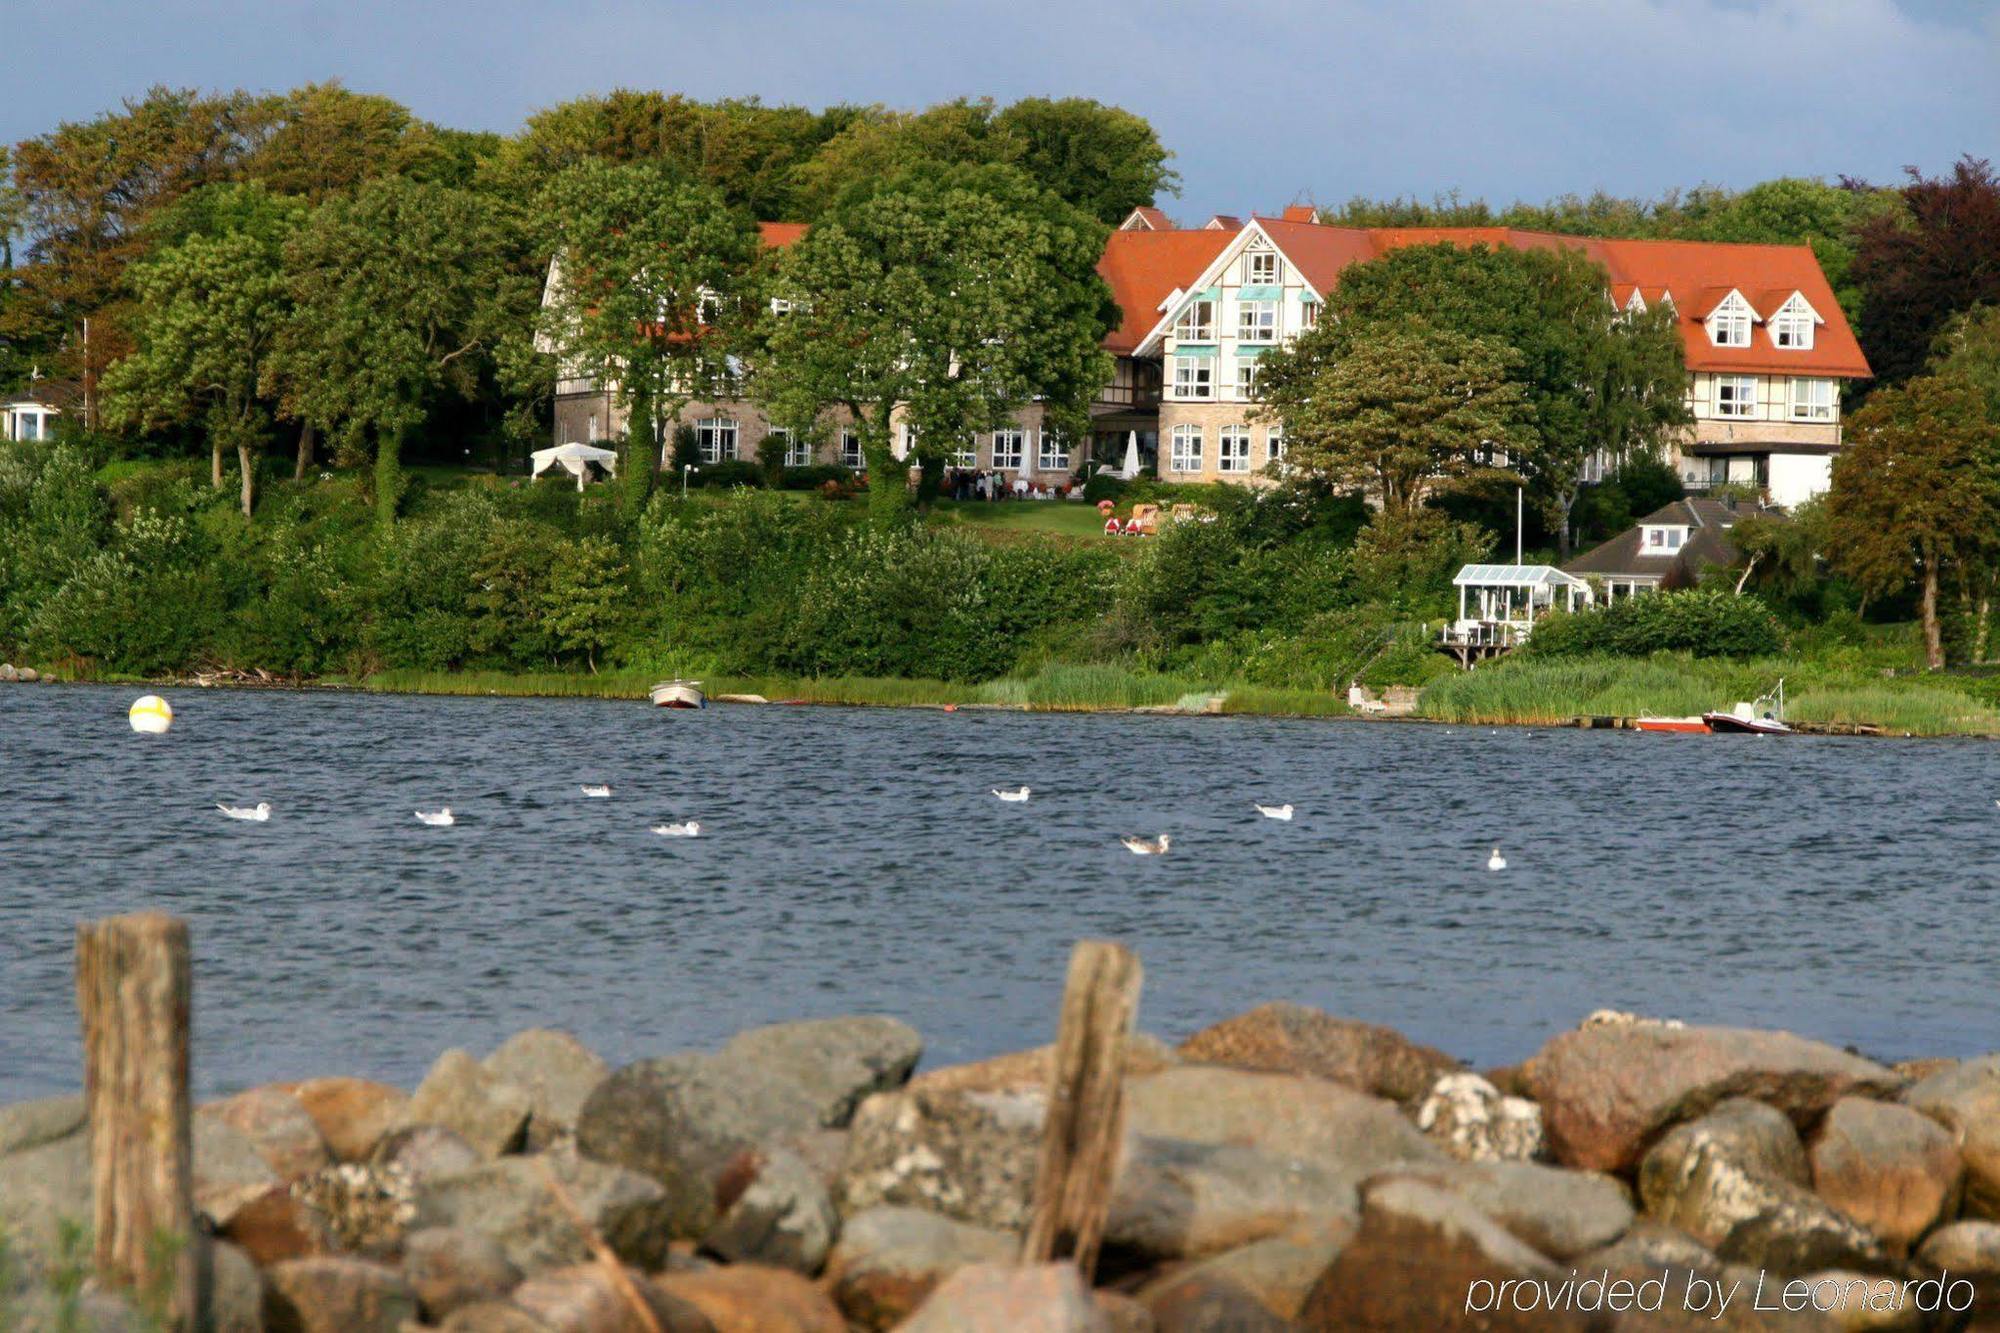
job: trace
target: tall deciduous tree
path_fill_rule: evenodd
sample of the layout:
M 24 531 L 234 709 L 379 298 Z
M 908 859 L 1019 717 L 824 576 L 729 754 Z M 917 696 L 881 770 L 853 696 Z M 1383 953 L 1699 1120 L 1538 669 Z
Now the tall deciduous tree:
M 1935 372 L 1963 377 L 1977 387 L 1986 399 L 1989 418 L 2000 423 L 2000 304 L 1981 306 L 1952 317 L 1935 342 L 1930 365 Z
M 223 452 L 233 448 L 240 468 L 240 506 L 248 518 L 255 504 L 255 460 L 268 438 L 273 419 L 263 384 L 279 334 L 291 312 L 284 271 L 284 244 L 304 218 L 304 205 L 251 186 L 217 186 L 183 200 L 207 222 L 134 264 L 128 276 L 138 302 L 134 351 L 110 369 L 103 383 L 106 421 L 145 428 L 199 417 L 211 438 L 214 484 L 220 487 Z
M 1018 144 L 1017 164 L 1039 183 L 1106 224 L 1115 225 L 1136 206 L 1151 204 L 1160 193 L 1178 193 L 1179 177 L 1166 165 L 1169 157 L 1150 122 L 1135 114 L 1085 98 L 1028 98 L 1010 105 L 993 118 L 995 129 Z
M 1315 349 L 1266 355 L 1258 380 L 1263 410 L 1284 422 L 1287 469 L 1341 486 L 1376 491 L 1389 515 L 1405 516 L 1439 488 L 1452 486 L 1483 466 L 1478 453 L 1483 445 L 1518 451 L 1529 430 L 1530 409 L 1524 392 L 1510 377 L 1518 356 L 1496 339 L 1477 337 L 1411 320 L 1378 323 L 1363 337 L 1327 356 Z
M 755 256 L 756 234 L 746 218 L 728 208 L 718 192 L 654 164 L 613 165 L 592 160 L 567 170 L 552 182 L 541 203 L 542 229 L 557 259 L 541 312 L 540 329 L 566 374 L 616 384 L 629 410 L 622 472 L 628 495 L 645 500 L 668 426 L 695 394 L 730 378 L 729 333 L 738 316 L 739 288 Z
M 1868 218 L 1859 233 L 1852 274 L 1863 295 L 1859 332 L 1863 347 L 1879 380 L 1889 384 L 1921 372 L 1938 332 L 1953 314 L 1980 304 L 2000 303 L 2000 182 L 1989 161 L 1965 157 L 1947 175 L 1929 179 L 1913 169 L 1901 193 L 1905 209 Z
M 774 319 L 751 386 L 780 422 L 807 427 L 827 408 L 845 407 L 863 443 L 877 514 L 903 508 L 908 463 L 937 466 L 947 449 L 1039 399 L 1056 428 L 1080 435 L 1087 422 L 1088 402 L 1112 371 L 1100 340 L 1116 316 L 1110 293 L 1094 269 L 1107 235 L 1103 225 L 1007 166 L 917 168 L 871 196 L 846 202 L 780 257 L 774 291 L 792 304 L 790 315 Z M 892 414 L 900 409 L 916 434 L 914 457 L 899 461 L 892 447 Z
M 281 388 L 286 414 L 319 425 L 351 454 L 374 443 L 377 518 L 392 524 L 402 491 L 401 446 L 441 393 L 473 394 L 486 359 L 503 338 L 516 337 L 531 319 L 535 275 L 522 264 L 519 247 L 487 200 L 465 191 L 393 177 L 368 182 L 353 195 L 332 198 L 315 210 L 285 249 L 293 314 L 282 331 L 270 379 Z
M 1933 670 L 1946 664 L 1938 608 L 1940 587 L 1947 577 L 1973 579 L 1991 568 L 2000 524 L 2000 428 L 1989 418 L 1979 389 L 1962 376 L 1919 376 L 1900 386 L 1879 390 L 1847 420 L 1847 447 L 1835 458 L 1828 507 L 1828 542 L 1833 562 L 1870 593 L 1888 594 L 1918 581 L 1927 660 Z

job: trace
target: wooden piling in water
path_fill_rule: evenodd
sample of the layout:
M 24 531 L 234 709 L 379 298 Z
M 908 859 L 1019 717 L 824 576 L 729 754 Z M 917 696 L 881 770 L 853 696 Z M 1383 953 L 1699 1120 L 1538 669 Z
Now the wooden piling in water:
M 1132 951 L 1111 942 L 1084 940 L 1076 944 L 1070 960 L 1049 1087 L 1047 1115 L 1029 1225 L 1022 1246 L 1023 1263 L 1074 1260 L 1088 1283 L 1093 1274 L 1109 1213 L 1124 1129 L 1123 1080 L 1125 1048 L 1133 1027 L 1144 972 Z
M 200 1306 L 192 1184 L 189 1058 L 191 971 L 188 929 L 183 921 L 158 913 L 139 913 L 78 925 L 76 935 L 76 990 L 83 1031 L 85 1087 L 94 1207 L 94 1263 L 100 1280 L 154 1302 L 176 1329 L 196 1329 Z

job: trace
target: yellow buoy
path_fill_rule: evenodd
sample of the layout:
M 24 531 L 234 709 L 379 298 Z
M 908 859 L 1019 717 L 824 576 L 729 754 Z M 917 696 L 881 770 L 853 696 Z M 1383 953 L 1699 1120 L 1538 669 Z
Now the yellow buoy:
M 162 697 L 148 694 L 136 700 L 131 706 L 128 713 L 130 724 L 135 731 L 146 734 L 165 734 L 173 723 L 173 714 L 170 706 Z

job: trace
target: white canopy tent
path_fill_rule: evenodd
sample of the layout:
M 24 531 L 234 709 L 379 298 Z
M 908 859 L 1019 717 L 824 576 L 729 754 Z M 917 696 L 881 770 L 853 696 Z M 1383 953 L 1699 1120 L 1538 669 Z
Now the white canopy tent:
M 537 478 L 552 467 L 559 466 L 576 477 L 578 492 L 583 490 L 588 474 L 589 465 L 595 464 L 603 468 L 608 475 L 615 477 L 618 455 L 614 451 L 579 443 L 570 443 L 531 453 L 532 475 Z

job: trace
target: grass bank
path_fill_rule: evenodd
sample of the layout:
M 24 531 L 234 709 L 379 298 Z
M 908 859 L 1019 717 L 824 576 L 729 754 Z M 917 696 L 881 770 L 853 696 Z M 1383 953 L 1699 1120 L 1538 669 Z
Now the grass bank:
M 1778 658 L 1736 661 L 1663 655 L 1641 660 L 1610 658 L 1560 659 L 1513 658 L 1432 683 L 1420 697 L 1419 714 L 1436 720 L 1484 724 L 1555 724 L 1581 716 L 1695 715 L 1767 693 L 1781 676 L 1786 684 L 1787 717 L 1794 722 L 1878 726 L 1892 733 L 1925 736 L 1964 735 L 2000 736 L 2000 714 L 1982 680 L 1952 676 L 1888 677 L 1878 669 Z

